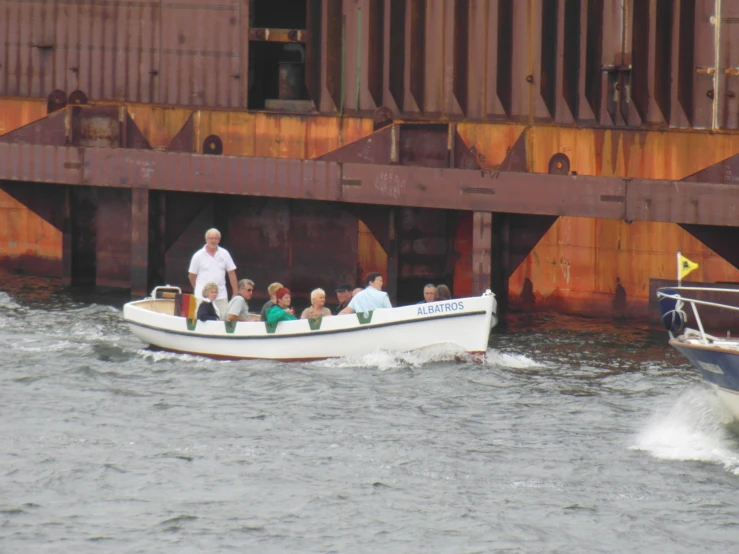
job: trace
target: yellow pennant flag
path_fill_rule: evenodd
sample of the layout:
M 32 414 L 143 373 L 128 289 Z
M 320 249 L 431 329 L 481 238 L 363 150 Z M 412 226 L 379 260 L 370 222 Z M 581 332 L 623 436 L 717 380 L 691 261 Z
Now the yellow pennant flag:
M 693 262 L 685 257 L 680 253 L 678 255 L 679 279 L 682 279 L 691 272 L 699 267 L 698 263 Z

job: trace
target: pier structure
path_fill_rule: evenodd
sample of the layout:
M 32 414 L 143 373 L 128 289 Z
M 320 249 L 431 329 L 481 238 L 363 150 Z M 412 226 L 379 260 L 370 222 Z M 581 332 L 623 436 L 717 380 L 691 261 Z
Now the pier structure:
M 0 262 L 12 268 L 62 277 L 67 284 L 124 287 L 139 295 L 160 282 L 186 285 L 187 264 L 207 228 L 217 226 L 240 268 L 264 288 L 272 280 L 287 282 L 300 295 L 341 282 L 359 283 L 363 272 L 378 269 L 386 273 L 389 292 L 396 301 L 413 301 L 427 282 L 448 282 L 458 297 L 493 287 L 502 307 L 546 307 L 591 315 L 644 315 L 650 280 L 672 277 L 675 248 L 700 257 L 703 281 L 739 280 L 736 249 L 739 197 L 739 88 L 733 68 L 739 56 L 725 29 L 738 7 L 701 0 L 430 0 L 225 0 L 221 4 L 146 2 L 38 2 L 29 5 L 0 0 L 9 18 L 0 47 L 0 211 Z

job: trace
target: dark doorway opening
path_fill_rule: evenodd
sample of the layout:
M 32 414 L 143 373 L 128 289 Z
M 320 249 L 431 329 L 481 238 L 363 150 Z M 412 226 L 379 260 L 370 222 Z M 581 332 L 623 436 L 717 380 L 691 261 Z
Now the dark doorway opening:
M 253 5 L 250 20 L 250 36 L 249 61 L 250 67 L 248 108 L 259 110 L 311 111 L 313 106 L 309 99 L 305 83 L 306 50 L 304 41 L 307 22 L 307 0 L 257 0 Z

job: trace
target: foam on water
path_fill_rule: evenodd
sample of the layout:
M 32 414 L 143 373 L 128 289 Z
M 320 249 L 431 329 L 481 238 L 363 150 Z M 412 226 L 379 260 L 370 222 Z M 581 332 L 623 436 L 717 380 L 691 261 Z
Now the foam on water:
M 466 361 L 469 357 L 463 349 L 456 345 L 448 344 L 441 344 L 409 352 L 398 352 L 379 349 L 373 352 L 363 355 L 341 357 L 314 362 L 310 365 L 321 367 L 342 368 L 365 368 L 378 369 L 382 371 L 409 367 L 416 368 L 428 363 L 453 361 L 462 359 Z
M 518 369 L 538 368 L 547 367 L 547 364 L 533 360 L 525 355 L 504 353 L 497 350 L 488 348 L 486 353 L 485 362 L 487 366 L 499 368 Z
M 13 309 L 20 309 L 22 306 L 15 302 L 8 294 L 4 292 L 0 292 L 0 308 Z
M 85 353 L 90 350 L 89 345 L 82 345 L 69 341 L 64 340 L 54 343 L 48 341 L 32 340 L 27 340 L 20 343 L 13 344 L 12 348 L 17 351 L 24 352 L 57 352 L 71 350 L 78 350 Z
M 657 458 L 667 460 L 696 461 L 720 464 L 733 474 L 739 475 L 739 443 L 726 426 L 733 421 L 731 416 L 711 390 L 704 387 L 694 386 L 685 391 L 669 405 L 659 408 L 638 435 L 632 449 L 645 451 Z
M 135 351 L 141 358 L 154 361 L 154 362 L 171 361 L 190 363 L 212 363 L 219 362 L 219 360 L 205 357 L 187 354 L 163 351 L 158 351 L 143 349 L 139 349 Z

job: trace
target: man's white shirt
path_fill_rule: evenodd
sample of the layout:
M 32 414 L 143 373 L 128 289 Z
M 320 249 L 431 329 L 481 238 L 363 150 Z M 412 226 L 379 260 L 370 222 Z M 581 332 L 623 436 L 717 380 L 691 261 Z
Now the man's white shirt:
M 228 299 L 226 284 L 226 272 L 237 269 L 230 254 L 226 249 L 219 247 L 214 256 L 209 255 L 205 246 L 193 255 L 188 272 L 196 275 L 196 283 L 194 289 L 194 293 L 197 299 L 202 299 L 202 289 L 207 283 L 212 282 L 218 284 L 218 294 L 217 299 Z
M 369 286 L 357 294 L 350 302 L 348 306 L 358 313 L 362 312 L 366 312 L 380 308 L 392 308 L 387 292 L 380 291 L 371 286 Z

